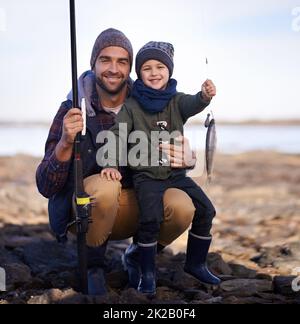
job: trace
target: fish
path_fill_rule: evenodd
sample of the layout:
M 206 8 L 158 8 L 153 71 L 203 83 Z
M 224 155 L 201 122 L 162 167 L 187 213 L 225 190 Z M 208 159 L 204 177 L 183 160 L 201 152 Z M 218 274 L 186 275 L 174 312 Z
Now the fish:
M 205 170 L 207 178 L 207 182 L 210 184 L 212 180 L 212 176 L 214 167 L 214 159 L 216 151 L 217 145 L 216 124 L 215 120 L 212 113 L 209 113 L 205 122 L 205 126 L 207 129 L 206 137 L 205 156 Z

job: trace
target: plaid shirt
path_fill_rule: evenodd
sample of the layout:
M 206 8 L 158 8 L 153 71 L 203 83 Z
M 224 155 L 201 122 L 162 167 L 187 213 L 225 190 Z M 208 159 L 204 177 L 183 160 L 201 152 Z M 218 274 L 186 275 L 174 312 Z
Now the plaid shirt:
M 44 197 L 49 198 L 62 190 L 66 184 L 72 167 L 73 159 L 67 162 L 61 162 L 57 160 L 55 152 L 56 147 L 62 136 L 63 124 L 64 117 L 72 106 L 72 101 L 65 101 L 61 106 L 51 126 L 45 148 L 45 155 L 36 172 L 36 180 L 39 191 Z M 97 114 L 95 118 L 98 118 L 99 127 L 99 131 L 111 129 L 115 122 L 115 114 L 106 112 L 101 108 L 95 109 Z M 95 98 L 92 103 L 94 108 L 98 106 Z M 126 176 L 126 170 L 120 170 L 123 175 Z

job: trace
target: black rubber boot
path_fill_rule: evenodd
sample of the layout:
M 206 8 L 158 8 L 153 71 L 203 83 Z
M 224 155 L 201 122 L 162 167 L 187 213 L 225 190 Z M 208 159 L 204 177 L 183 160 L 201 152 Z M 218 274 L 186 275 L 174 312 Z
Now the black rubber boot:
M 124 269 L 124 270 L 128 272 L 129 287 L 136 289 L 137 289 L 140 281 L 141 272 L 139 256 L 139 249 L 137 244 L 133 243 L 132 244 L 128 246 L 122 257 L 122 261 Z
M 107 245 L 106 241 L 102 246 L 96 247 L 87 247 L 88 269 L 88 294 L 92 296 L 102 296 L 107 294 L 104 266 L 104 259 Z
M 157 244 L 151 246 L 147 246 L 139 244 L 138 248 L 139 250 L 140 256 L 141 276 L 140 281 L 138 287 L 138 291 L 151 297 L 155 296 L 156 292 L 156 277 L 155 260 L 157 252 Z
M 207 239 L 199 237 L 190 232 L 189 235 L 187 247 L 187 251 L 186 262 L 184 267 L 184 271 L 188 273 L 204 283 L 212 285 L 219 285 L 221 282 L 221 280 L 210 272 L 207 267 L 206 260 L 211 242 L 212 238 L 207 238 Z

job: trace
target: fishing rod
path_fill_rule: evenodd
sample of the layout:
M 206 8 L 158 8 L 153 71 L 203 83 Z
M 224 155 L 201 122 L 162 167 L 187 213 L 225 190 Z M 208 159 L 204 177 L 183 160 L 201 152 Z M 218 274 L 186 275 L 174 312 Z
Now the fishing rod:
M 88 226 L 90 221 L 91 209 L 91 199 L 84 190 L 83 177 L 83 164 L 81 156 L 81 134 L 77 133 L 74 145 L 74 160 L 75 182 L 75 192 L 76 206 L 75 215 L 76 217 L 75 222 L 77 230 L 77 245 L 80 286 L 80 291 L 84 294 L 88 294 L 87 267 L 86 235 L 88 231 Z M 77 58 L 76 29 L 75 0 L 70 0 L 70 19 L 71 41 L 72 81 L 73 107 L 80 108 L 79 105 L 78 95 Z

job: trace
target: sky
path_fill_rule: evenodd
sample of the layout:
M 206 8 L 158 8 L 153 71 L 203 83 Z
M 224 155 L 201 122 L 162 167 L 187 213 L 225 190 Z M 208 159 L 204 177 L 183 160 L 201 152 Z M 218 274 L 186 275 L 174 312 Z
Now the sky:
M 89 69 L 90 54 L 95 40 L 100 32 L 111 27 L 122 30 L 132 42 L 135 53 L 146 43 L 151 40 L 172 42 L 175 48 L 175 64 L 174 77 L 178 82 L 178 90 L 187 93 L 197 93 L 201 88 L 201 84 L 209 77 L 216 84 L 218 93 L 210 107 L 218 120 L 234 120 L 300 119 L 300 0 L 226 0 L 154 0 L 150 1 L 136 0 L 112 0 L 108 1 L 94 0 L 76 0 L 77 18 L 78 74 Z M 69 0 L 0 0 L 0 121 L 51 121 L 71 87 L 70 39 L 69 24 Z M 133 69 L 131 76 L 135 79 L 136 75 Z M 197 119 L 207 117 L 202 114 Z M 206 56 L 209 64 L 205 64 Z

